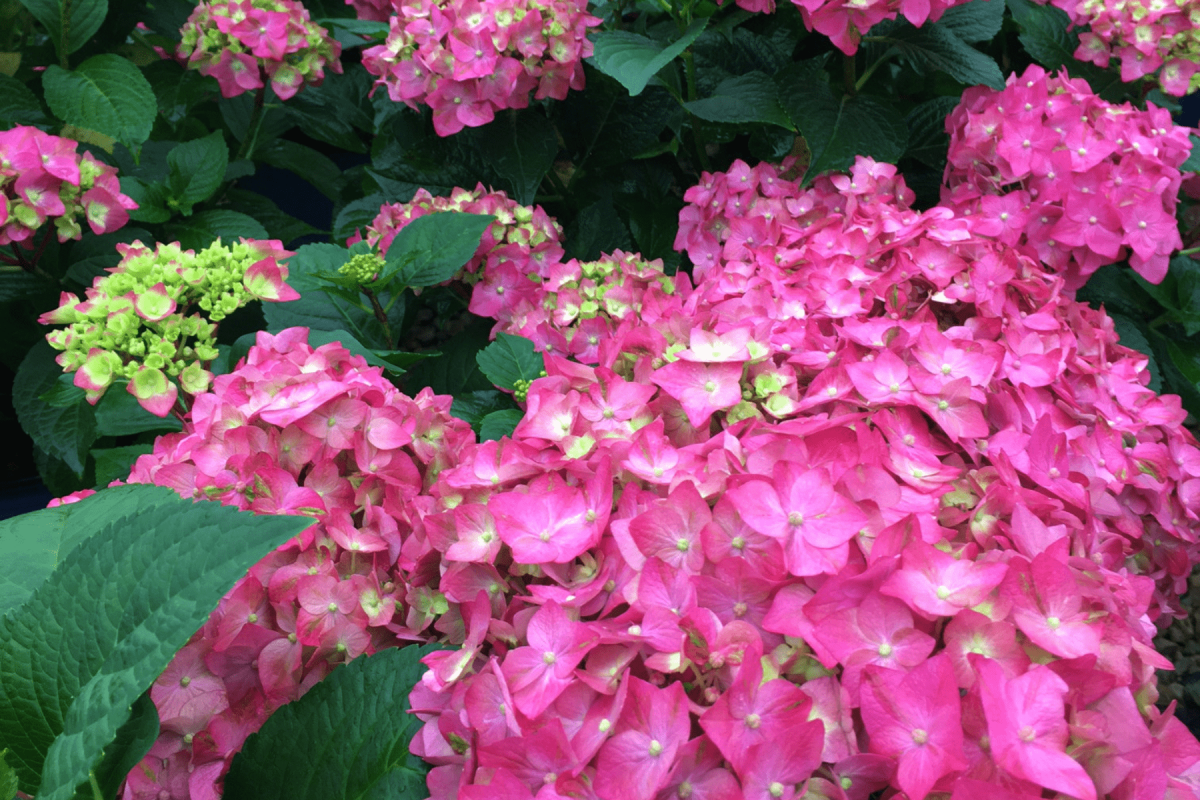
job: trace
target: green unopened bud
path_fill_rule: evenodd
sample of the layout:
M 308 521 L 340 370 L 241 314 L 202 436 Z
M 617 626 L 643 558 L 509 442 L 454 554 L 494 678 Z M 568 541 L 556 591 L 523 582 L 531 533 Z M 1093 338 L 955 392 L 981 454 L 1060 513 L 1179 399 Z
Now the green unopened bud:
M 354 256 L 337 271 L 342 274 L 352 278 L 360 284 L 367 284 L 374 280 L 383 268 L 385 261 L 379 255 L 372 253 L 362 253 Z

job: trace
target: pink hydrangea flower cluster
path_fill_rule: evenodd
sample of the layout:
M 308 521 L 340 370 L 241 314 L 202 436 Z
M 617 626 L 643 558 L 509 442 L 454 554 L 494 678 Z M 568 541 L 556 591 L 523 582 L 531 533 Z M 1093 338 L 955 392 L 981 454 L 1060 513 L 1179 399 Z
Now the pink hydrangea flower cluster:
M 123 796 L 127 800 L 157 798 L 213 798 L 233 755 L 274 709 L 299 697 L 337 664 L 383 647 L 455 633 L 443 596 L 431 585 L 437 577 L 412 535 L 429 507 L 428 488 L 473 438 L 468 424 L 449 416 L 451 397 L 437 397 L 427 390 L 412 399 L 401 394 L 378 370 L 336 343 L 314 348 L 306 343 L 307 329 L 290 329 L 276 336 L 263 333 L 233 373 L 216 377 L 211 391 L 197 396 L 183 432 L 159 438 L 152 454 L 139 458 L 128 481 L 170 487 L 186 498 L 207 499 L 263 514 L 302 514 L 320 522 L 261 562 L 224 598 L 204 628 L 179 652 L 151 690 L 163 731 L 147 757 L 130 774 Z
M 404 102 L 412 108 L 431 107 L 435 131 L 442 137 L 491 122 L 497 110 L 528 107 L 531 91 L 536 99 L 565 99 L 568 90 L 584 88 L 582 60 L 592 54 L 592 45 L 585 34 L 601 20 L 587 13 L 586 0 L 430 0 L 392 0 L 396 12 L 390 19 L 390 33 L 385 43 L 363 51 L 363 65 L 385 86 L 392 100 Z
M 1119 60 L 1122 81 L 1130 82 L 1158 71 L 1158 83 L 1162 90 L 1170 95 L 1183 96 L 1200 87 L 1200 78 L 1196 77 L 1200 62 L 1200 6 L 1195 0 L 1178 0 L 1174 2 L 1131 0 L 1108 2 L 1101 0 L 1049 0 L 1052 4 L 1066 12 L 1073 25 L 1090 29 L 1081 33 L 1074 57 L 1106 69 L 1114 56 Z
M 793 166 L 736 164 L 688 191 L 678 243 L 697 265 L 695 288 L 685 275 L 645 281 L 635 313 L 612 314 L 587 365 L 551 352 L 512 437 L 476 444 L 465 426 L 446 417 L 446 399 L 406 400 L 361 365 L 330 367 L 293 332 L 260 339 L 248 362 L 198 400 L 185 432 L 168 437 L 135 467 L 135 478 L 264 512 L 325 508 L 324 528 L 255 567 L 153 690 L 167 732 L 126 788 L 126 798 L 211 796 L 228 758 L 274 701 L 299 694 L 327 664 L 401 640 L 444 639 L 462 648 L 433 654 L 411 704 L 425 721 L 412 750 L 433 764 L 428 789 L 439 800 L 794 798 L 862 800 L 879 790 L 971 800 L 1061 793 L 1084 800 L 1193 796 L 1200 788 L 1200 745 L 1171 713 L 1155 709 L 1154 669 L 1170 666 L 1152 647 L 1155 621 L 1180 613 L 1178 598 L 1199 555 L 1200 455 L 1177 399 L 1150 392 L 1145 358 L 1119 344 L 1110 318 L 1071 299 L 1062 281 L 1028 253 L 977 230 L 980 215 L 911 210 L 912 195 L 892 167 L 861 158 L 849 175 L 820 176 L 808 190 L 785 178 Z M 493 227 L 470 273 L 486 286 L 508 234 Z M 293 653 L 284 694 L 270 695 L 268 646 Z M 433 434 L 408 424 L 423 401 L 438 408 Z M 529 299 L 502 292 L 494 316 L 503 319 Z M 577 321 L 549 314 L 538 328 L 564 335 Z M 401 430 L 403 459 L 371 435 Z M 638 275 L 651 270 L 631 256 L 607 260 Z M 328 385 L 365 385 L 352 404 Z M 437 444 L 438 461 L 425 464 L 417 447 Z M 395 609 L 388 625 L 370 624 L 380 609 Z
M 797 7 L 808 30 L 814 30 L 826 36 L 846 55 L 855 55 L 864 33 L 882 21 L 895 19 L 899 13 L 918 28 L 927 21 L 936 22 L 949 7 L 962 4 L 966 0 L 791 0 Z M 773 13 L 776 0 L 736 0 L 736 6 L 750 12 Z
M 1189 129 L 1174 124 L 1168 111 L 1152 106 L 1144 112 L 1127 103 L 1117 107 L 1095 96 L 1085 81 L 1061 75 L 1048 76 L 1042 68 L 1031 65 L 1022 76 L 1011 75 L 1002 91 L 981 87 L 969 88 L 945 124 L 951 138 L 941 202 L 978 217 L 974 230 L 1027 251 L 1066 277 L 1066 288 L 1076 290 L 1099 268 L 1128 258 L 1133 269 L 1156 284 L 1166 275 L 1170 254 L 1182 246 L 1174 214 L 1183 177 L 1179 169 L 1190 153 Z
M 961 799 L 1040 796 L 1047 790 L 1082 799 L 1185 796 L 1200 792 L 1200 745 L 1172 715 L 1155 709 L 1154 669 L 1170 667 L 1153 649 L 1154 620 L 1180 612 L 1177 598 L 1197 557 L 1200 456 L 1177 399 L 1148 391 L 1145 357 L 1119 345 L 1109 317 L 1069 298 L 1061 279 L 1021 251 L 973 230 L 976 220 L 942 207 L 919 213 L 893 167 L 861 159 L 850 174 L 821 177 L 806 191 L 763 164 L 703 177 L 682 217 L 681 242 L 701 267 L 694 290 L 681 277 L 671 293 L 651 285 L 640 307 L 601 342 L 595 367 L 549 355 L 513 438 L 471 446 L 431 489 L 435 504 L 414 536 L 439 554 L 450 616 L 462 620 L 462 651 L 434 654 L 412 704 L 426 720 L 413 751 L 436 765 L 428 780 L 432 797 L 466 800 L 736 798 L 861 798 L 886 787 L 917 799 L 937 790 Z
M 58 240 L 80 239 L 82 231 L 79 219 L 81 214 L 91 229 L 98 234 L 114 231 L 129 222 L 128 211 L 138 207 L 136 202 L 122 193 L 115 169 L 94 159 L 90 153 L 78 154 L 76 141 L 48 134 L 35 127 L 19 125 L 6 131 L 0 131 L 0 246 L 29 240 L 37 229 L 53 217 Z
M 496 216 L 496 221 L 484 235 L 476 254 L 452 280 L 472 287 L 469 309 L 473 314 L 498 320 L 494 330 L 530 338 L 541 350 L 569 355 L 586 363 L 595 363 L 600 341 L 609 337 L 620 319 L 639 311 L 642 297 L 653 282 L 669 288 L 660 260 L 646 261 L 637 255 L 618 252 L 592 262 L 562 261 L 561 227 L 539 207 L 532 208 L 519 205 L 500 192 L 487 191 L 481 184 L 473 191 L 455 188 L 448 197 L 433 197 L 421 189 L 411 202 L 385 205 L 367 230 L 365 239 L 384 256 L 397 232 L 415 218 L 439 211 L 458 211 Z M 358 232 L 348 242 L 353 244 L 365 238 Z
M 295 95 L 305 84 L 321 85 L 326 66 L 336 73 L 342 72 L 340 60 L 341 45 L 323 28 L 312 21 L 308 12 L 298 0 L 216 0 L 199 3 L 180 32 L 182 39 L 176 50 L 176 58 L 187 67 L 217 79 L 223 97 L 229 98 L 261 89 L 268 83 L 280 98 L 286 100 Z

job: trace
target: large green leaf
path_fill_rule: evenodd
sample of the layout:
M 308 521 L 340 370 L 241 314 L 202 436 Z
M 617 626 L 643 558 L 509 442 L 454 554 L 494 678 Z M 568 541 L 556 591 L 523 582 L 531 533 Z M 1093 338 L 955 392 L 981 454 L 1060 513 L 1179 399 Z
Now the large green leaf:
M 61 60 L 84 45 L 100 28 L 108 12 L 108 0 L 19 0 L 45 28 Z
M 70 551 L 51 575 L 20 608 L 0 619 L 0 746 L 9 748 L 22 783 L 46 800 L 72 799 L 129 718 L 132 706 L 207 617 L 222 595 L 261 557 L 313 524 L 310 518 L 279 516 L 258 516 L 213 503 L 186 501 L 163 487 L 130 487 L 129 495 L 103 518 L 104 527 Z
M 961 38 L 949 27 L 940 23 L 927 23 L 918 29 L 904 20 L 884 23 L 871 30 L 871 38 L 886 45 L 921 72 L 936 71 L 944 72 L 959 82 L 968 85 L 982 84 L 998 89 L 1005 87 L 1004 76 L 995 60 L 974 48 Z
M 153 450 L 153 446 L 147 443 L 108 448 L 92 449 L 91 454 L 95 464 L 95 488 L 100 489 L 109 486 L 114 480 L 126 480 L 129 476 L 133 465 L 141 455 L 150 454 Z
M 973 0 L 967 3 L 946 9 L 938 23 L 952 31 L 965 42 L 974 43 L 989 41 L 999 33 L 1002 26 L 1005 8 L 1005 0 Z
M 39 448 L 63 461 L 79 476 L 83 474 L 88 451 L 95 438 L 95 417 L 92 407 L 83 402 L 67 407 L 54 407 L 39 398 L 53 388 L 63 371 L 55 362 L 56 352 L 46 341 L 39 341 L 30 351 L 19 367 L 13 385 L 13 403 L 21 426 Z
M 1180 172 L 1200 172 L 1200 140 L 1194 133 L 1189 138 L 1191 149 L 1188 157 L 1180 167 Z
M 708 22 L 708 18 L 698 18 L 691 23 L 679 39 L 665 46 L 660 42 L 643 35 L 625 31 L 609 31 L 596 34 L 593 38 L 594 52 L 590 62 L 598 69 L 619 81 L 631 95 L 638 95 L 658 72 L 686 50 L 701 33 Z
M 806 177 L 807 181 L 824 171 L 844 169 L 852 165 L 856 156 L 865 155 L 880 161 L 896 163 L 905 151 L 908 133 L 904 118 L 882 99 L 865 95 L 835 97 L 818 59 L 794 65 L 779 76 L 783 106 L 799 129 L 811 152 L 811 162 Z
M 20 606 L 53 571 L 68 553 L 83 540 L 95 533 L 135 500 L 151 505 L 158 505 L 171 499 L 162 492 L 147 493 L 143 487 L 125 486 L 100 492 L 79 502 L 41 510 L 0 521 L 0 617 Z
M 552 166 L 559 149 L 557 135 L 553 125 L 538 109 L 517 110 L 513 109 L 498 116 L 494 122 L 474 131 L 474 137 L 481 153 L 500 177 L 507 181 L 517 202 L 523 204 L 532 205 L 542 179 Z
M 7 750 L 0 750 L 0 800 L 14 800 L 19 788 L 17 774 L 6 762 Z
M 96 431 L 98 436 L 124 436 L 146 432 L 171 432 L 181 430 L 182 426 L 179 420 L 172 416 L 161 418 L 144 409 L 127 389 L 127 384 L 122 383 L 112 386 L 95 406 Z
M 35 125 L 45 124 L 48 120 L 36 95 L 22 82 L 8 75 L 0 74 L 0 123 Z
M 493 216 L 455 212 L 440 212 L 420 217 L 412 221 L 399 231 L 388 248 L 385 267 L 380 279 L 391 278 L 405 286 L 420 288 L 436 285 L 450 279 L 474 255 L 480 244 L 482 234 L 494 220 Z
M 117 798 L 129 773 L 143 758 L 158 738 L 160 731 L 160 719 L 149 691 L 145 691 L 131 707 L 129 718 L 118 730 L 112 744 L 105 751 L 103 757 L 93 770 L 96 783 L 102 797 Z
M 447 394 L 455 397 L 470 392 L 495 388 L 481 372 L 475 357 L 488 344 L 490 331 L 495 323 L 490 319 L 476 318 L 464 329 L 446 341 L 437 345 L 442 354 L 414 366 L 403 376 L 403 388 L 408 395 L 415 395 L 422 388 L 429 387 L 437 394 Z
M 780 103 L 778 89 L 774 80 L 764 73 L 755 71 L 728 79 L 719 84 L 710 97 L 686 103 L 687 110 L 704 120 L 736 124 L 753 123 L 772 124 L 791 129 L 792 124 Z
M 222 183 L 228 163 L 228 149 L 221 131 L 214 131 L 207 136 L 177 145 L 168 155 L 169 171 L 166 187 L 171 196 L 170 205 L 185 215 L 190 215 L 194 205 L 210 198 Z
M 959 97 L 936 97 L 917 106 L 910 111 L 905 120 L 909 133 L 908 145 L 905 155 L 915 159 L 940 172 L 945 168 L 949 143 L 949 136 L 945 129 L 946 118 L 959 102 Z
M 217 208 L 199 212 L 185 219 L 176 221 L 166 227 L 166 241 L 177 240 L 182 247 L 200 250 L 209 246 L 215 239 L 220 238 L 227 244 L 236 243 L 239 237 L 258 239 L 266 239 L 268 235 L 266 229 L 255 219 L 243 213 L 222 208 Z
M 99 54 L 88 59 L 72 72 L 55 65 L 48 66 L 43 76 L 45 98 L 53 113 L 68 124 L 92 130 L 112 138 L 133 149 L 149 138 L 157 111 L 157 102 L 150 84 L 131 61 L 113 54 Z
M 1066 13 L 1057 8 L 1041 5 L 1025 0 L 1012 0 L 1007 4 L 1021 31 L 1019 39 L 1029 54 L 1047 69 L 1053 70 L 1073 62 L 1075 51 L 1078 45 L 1078 35 L 1068 30 L 1070 21 Z
M 409 712 L 408 695 L 426 669 L 419 659 L 440 647 L 407 645 L 359 658 L 337 668 L 300 699 L 277 710 L 256 734 L 251 735 L 234 761 L 224 783 L 224 798 L 234 800 L 420 800 L 428 795 L 424 778 L 429 766 L 409 753 L 409 742 L 423 723 Z
M 515 390 L 517 380 L 531 381 L 541 376 L 544 370 L 544 358 L 536 352 L 533 342 L 523 337 L 503 333 L 499 333 L 496 339 L 477 355 L 476 360 L 484 375 L 495 385 L 508 390 Z
M 516 427 L 524 417 L 524 412 L 519 409 L 503 409 L 488 414 L 482 420 L 479 427 L 479 437 L 481 441 L 497 440 L 507 436 L 511 436 Z

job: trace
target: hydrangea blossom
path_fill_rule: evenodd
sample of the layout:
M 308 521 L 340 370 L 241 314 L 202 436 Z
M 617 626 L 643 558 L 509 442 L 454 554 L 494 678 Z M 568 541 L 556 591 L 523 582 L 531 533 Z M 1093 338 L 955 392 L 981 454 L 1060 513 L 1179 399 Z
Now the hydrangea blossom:
M 307 329 L 291 329 L 275 336 L 263 332 L 235 371 L 215 378 L 210 391 L 198 395 L 182 432 L 159 438 L 152 453 L 138 459 L 128 482 L 165 485 L 185 497 L 211 500 L 264 514 L 302 514 L 320 522 L 260 562 L 226 595 L 202 630 L 178 653 L 150 691 L 161 720 L 161 734 L 146 758 L 131 772 L 122 795 L 127 800 L 169 797 L 211 798 L 234 754 L 274 709 L 299 697 L 338 664 L 385 647 L 454 633 L 455 623 L 413 544 L 412 530 L 421 527 L 429 487 L 472 437 L 468 424 L 449 416 L 450 400 L 427 391 L 407 398 L 362 359 L 335 343 L 314 348 L 307 344 Z
M 115 169 L 98 161 L 89 153 L 78 154 L 76 141 L 44 133 L 35 127 L 19 125 L 0 133 L 0 245 L 28 241 L 47 220 L 53 219 L 58 240 L 81 239 L 81 215 L 95 234 L 115 231 L 129 221 L 128 211 L 138 207 L 136 202 L 122 193 Z
M 463 649 L 433 654 L 410 703 L 423 721 L 411 751 L 434 765 L 427 782 L 432 798 L 780 798 L 812 795 L 858 800 L 888 787 L 909 796 L 1067 793 L 1082 800 L 1142 796 L 1148 784 L 1180 797 L 1200 792 L 1200 746 L 1156 699 L 1153 670 L 1170 665 L 1152 649 L 1156 621 L 1181 613 L 1178 601 L 1198 552 L 1200 454 L 1177 399 L 1149 391 L 1145 357 L 1118 344 L 1111 318 L 1071 299 L 1063 280 L 1027 253 L 976 229 L 980 219 L 942 206 L 920 213 L 894 167 L 860 158 L 850 174 L 821 176 L 807 190 L 785 177 L 795 165 L 735 165 L 689 191 L 678 243 L 697 265 L 695 287 L 684 275 L 648 281 L 635 312 L 611 318 L 591 364 L 548 351 L 544 375 L 524 390 L 525 415 L 510 438 L 476 443 L 464 426 L 443 417 L 439 435 L 413 433 L 403 446 L 448 442 L 436 467 L 396 458 L 371 438 L 375 419 L 401 398 L 318 390 L 259 391 L 276 371 L 325 375 L 293 331 L 270 338 L 244 367 L 195 404 L 194 423 L 139 462 L 134 475 L 264 512 L 330 507 L 347 495 L 363 517 L 324 522 L 338 569 L 323 571 L 321 539 L 295 563 L 268 558 L 241 584 L 154 689 L 167 733 L 125 791 L 128 798 L 209 796 L 259 697 L 268 696 L 260 645 L 235 646 L 246 629 L 275 614 L 286 687 L 307 686 L 295 668 L 364 653 L 377 639 L 357 633 L 378 606 L 359 595 L 357 551 L 392 577 L 390 598 L 403 597 L 384 642 L 438 637 Z M 404 478 L 383 479 L 381 504 L 321 459 L 341 447 L 337 464 L 373 477 L 402 462 Z M 481 248 L 479 285 L 489 280 L 491 241 Z M 290 655 L 304 636 L 317 643 L 315 655 Z M 276 609 L 272 591 L 296 591 L 292 605 Z M 549 316 L 546 329 L 560 333 L 577 323 Z M 409 428 L 393 414 L 381 435 Z M 244 674 L 256 662 L 262 689 Z
M 1168 95 L 1183 96 L 1200 87 L 1200 78 L 1195 77 L 1200 65 L 1200 40 L 1197 36 L 1200 6 L 1195 0 L 1177 0 L 1173 2 L 1130 0 L 1107 2 L 1100 0 L 1049 0 L 1052 4 L 1066 12 L 1074 26 L 1089 28 L 1080 34 L 1074 57 L 1106 69 L 1113 57 L 1119 59 L 1121 79 L 1127 82 L 1158 72 L 1158 84 Z
M 353 7 L 358 18 L 363 20 L 387 22 L 394 9 L 392 0 L 346 0 L 346 4 Z
M 393 0 L 395 14 L 390 17 L 390 32 L 385 43 L 363 51 L 363 65 L 385 86 L 391 99 L 417 109 L 422 105 L 432 108 L 435 131 L 443 137 L 491 122 L 497 110 L 528 107 L 531 92 L 536 99 L 564 99 L 569 89 L 584 88 L 582 60 L 592 54 L 592 43 L 586 38 L 587 30 L 601 21 L 588 13 L 584 0 L 493 0 L 481 3 L 470 0 Z
M 1189 129 L 1174 124 L 1168 111 L 1152 106 L 1142 112 L 1127 103 L 1117 107 L 1098 98 L 1085 81 L 1061 75 L 1048 76 L 1040 67 L 1030 66 L 1023 75 L 1011 75 L 1002 91 L 981 87 L 969 88 L 945 124 L 951 136 L 942 202 L 977 216 L 976 230 L 1028 251 L 1066 277 L 1067 289 L 1077 289 L 1097 268 L 1128 258 L 1133 269 L 1155 284 L 1165 276 L 1170 254 L 1182 246 L 1174 215 L 1182 180 L 1180 168 L 1190 153 Z
M 927 21 L 936 22 L 948 8 L 962 4 L 963 0 L 792 0 L 799 10 L 805 25 L 810 31 L 815 30 L 828 37 L 839 50 L 848 55 L 857 53 L 863 34 L 882 21 L 895 19 L 900 14 L 918 28 Z M 736 5 L 747 11 L 771 13 L 775 10 L 775 0 L 736 0 Z
M 1153 619 L 1180 613 L 1177 597 L 1197 556 L 1192 463 L 1198 453 L 1177 400 L 1148 392 L 1144 357 L 1119 345 L 1107 316 L 1067 298 L 1062 281 L 1021 251 L 974 230 L 977 220 L 941 207 L 919 214 L 894 168 L 861 158 L 850 175 L 821 177 L 805 191 L 768 165 L 703 176 L 682 216 L 681 243 L 699 265 L 697 286 L 650 287 L 640 307 L 601 342 L 595 367 L 547 355 L 547 375 L 528 387 L 526 415 L 511 438 L 470 447 L 436 485 L 426 532 L 441 561 L 450 614 L 486 584 L 494 622 L 466 668 L 428 673 L 412 699 L 427 721 L 413 750 L 436 765 L 428 785 L 434 798 L 469 796 L 497 784 L 512 796 L 687 797 L 705 785 L 717 796 L 791 797 L 808 781 L 860 798 L 888 784 L 914 798 L 979 782 L 1035 795 L 1048 788 L 1082 797 L 1125 796 L 1148 771 L 1180 791 L 1196 791 L 1200 748 L 1167 767 L 1155 766 L 1181 725 L 1154 708 Z M 1032 697 L 1026 685 L 1055 686 L 1073 687 L 1023 708 L 991 698 Z M 783 723 L 792 753 L 756 744 L 757 737 Z M 499 548 L 468 547 L 476 531 L 487 531 Z M 802 721 L 821 719 L 822 736 L 810 740 Z M 676 722 L 682 688 L 691 725 Z M 1097 720 L 1067 737 L 1069 720 Z
M 276 240 L 262 241 L 242 239 L 237 245 L 225 246 L 218 240 L 198 254 L 174 244 L 158 243 L 153 251 L 140 242 L 116 245 L 123 258 L 106 276 L 96 278 L 83 301 L 71 293 L 62 292 L 59 307 L 40 316 L 40 323 L 68 325 L 45 336 L 52 347 L 63 352 L 56 359 L 66 373 L 75 373 L 74 384 L 85 390 L 87 401 L 95 405 L 112 384 L 122 381 L 143 407 L 161 417 L 174 411 L 179 389 L 191 396 L 206 391 L 213 376 L 205 367 L 218 355 L 215 338 L 218 322 L 253 300 L 286 301 L 300 298 L 286 283 L 287 266 L 279 262 L 293 255 Z
M 342 72 L 340 60 L 341 45 L 323 28 L 312 21 L 308 12 L 298 0 L 219 0 L 198 4 L 180 31 L 182 38 L 174 55 L 182 64 L 217 79 L 223 97 L 232 98 L 245 92 L 262 89 L 268 83 L 280 98 L 288 100 L 306 84 L 318 85 L 323 81 L 326 66 L 336 73 Z

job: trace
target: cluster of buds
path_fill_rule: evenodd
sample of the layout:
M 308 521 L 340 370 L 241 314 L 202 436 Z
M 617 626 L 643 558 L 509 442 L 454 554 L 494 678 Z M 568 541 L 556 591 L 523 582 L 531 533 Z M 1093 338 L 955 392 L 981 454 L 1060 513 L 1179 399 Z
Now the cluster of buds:
M 1200 3 L 1195 0 L 1178 0 L 1174 2 L 1131 0 L 1049 0 L 1052 4 L 1067 13 L 1073 25 L 1090 29 L 1080 34 L 1075 58 L 1107 68 L 1112 57 L 1119 59 L 1122 81 L 1131 82 L 1159 70 L 1158 81 L 1163 91 L 1171 95 L 1182 96 L 1200 87 L 1200 38 L 1196 35 L 1200 26 Z
M 1049 76 L 1038 66 L 1030 66 L 1022 76 L 1012 75 L 1003 91 L 980 87 L 969 88 L 945 123 L 951 138 L 942 194 L 943 204 L 977 216 L 976 230 L 1026 250 L 1066 277 L 1067 289 L 1076 289 L 1098 268 L 1128 258 L 1134 270 L 1156 284 L 1166 275 L 1170 254 L 1182 246 L 1174 216 L 1183 177 L 1179 169 L 1190 153 L 1189 129 L 1173 124 L 1168 110 L 1152 107 L 1142 112 L 1127 103 L 1117 107 L 1097 97 L 1085 81 L 1061 75 Z
M 443 137 L 491 122 L 497 110 L 528 107 L 531 91 L 537 99 L 564 99 L 569 89 L 583 89 L 582 60 L 592 54 L 592 45 L 586 37 L 587 30 L 601 21 L 588 13 L 585 0 L 497 0 L 481 3 L 471 0 L 395 0 L 396 14 L 390 18 L 390 33 L 385 43 L 363 52 L 363 65 L 386 87 L 390 97 L 417 110 L 422 103 L 432 108 L 435 131 Z
M 0 245 L 27 241 L 49 218 L 53 217 L 59 242 L 81 238 L 81 226 L 78 218 L 82 215 L 95 233 L 100 234 L 116 230 L 128 222 L 128 210 L 136 209 L 138 204 L 121 192 L 115 169 L 99 162 L 86 152 L 81 155 L 77 152 L 77 141 L 47 134 L 31 126 L 18 126 L 6 131 L 0 131 Z
M 297 0 L 219 0 L 215 2 L 200 2 L 181 30 L 182 38 L 175 55 L 187 67 L 213 77 L 218 81 L 222 95 L 227 98 L 263 88 L 268 81 L 279 98 L 290 99 L 305 83 L 320 85 L 326 66 L 339 74 L 342 70 L 339 59 L 341 46 L 325 29 L 311 21 L 308 11 Z
M 217 357 L 216 334 L 218 322 L 253 300 L 289 301 L 300 297 L 286 282 L 287 268 L 278 261 L 293 255 L 276 240 L 264 241 L 245 240 L 226 247 L 219 240 L 199 253 L 161 242 L 153 251 L 140 242 L 116 245 L 123 258 L 110 275 L 96 278 L 83 301 L 72 293 L 63 293 L 58 308 L 39 317 L 41 324 L 64 324 L 68 326 L 47 334 L 47 341 L 61 353 L 56 359 L 66 373 L 75 373 L 74 385 L 85 390 L 88 401 L 94 405 L 115 382 L 128 381 L 127 390 L 149 411 L 163 418 L 174 409 L 179 389 L 192 396 L 207 390 L 213 376 L 204 366 Z

